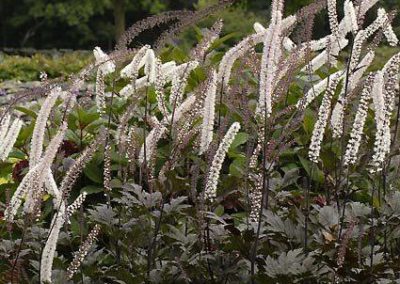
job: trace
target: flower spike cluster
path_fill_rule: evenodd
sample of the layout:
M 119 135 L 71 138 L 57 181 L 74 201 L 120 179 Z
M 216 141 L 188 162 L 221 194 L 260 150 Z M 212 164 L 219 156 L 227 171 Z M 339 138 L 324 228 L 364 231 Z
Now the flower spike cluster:
M 0 161 L 4 161 L 8 156 L 12 149 L 18 137 L 20 131 L 23 125 L 23 123 L 21 119 L 17 118 L 14 119 L 12 123 L 11 124 L 11 120 L 10 116 L 6 116 L 0 126 Z
M 223 162 L 225 159 L 226 153 L 236 136 L 240 129 L 240 125 L 237 121 L 231 125 L 231 126 L 224 137 L 220 144 L 216 153 L 213 159 L 212 164 L 208 173 L 206 186 L 205 187 L 205 199 L 213 203 L 217 195 L 217 188 L 219 177 Z

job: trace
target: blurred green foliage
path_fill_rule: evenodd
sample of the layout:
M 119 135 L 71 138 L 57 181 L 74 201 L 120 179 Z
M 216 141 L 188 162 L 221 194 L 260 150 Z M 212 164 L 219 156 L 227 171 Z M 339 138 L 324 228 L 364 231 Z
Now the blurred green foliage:
M 46 72 L 49 78 L 54 78 L 62 76 L 66 76 L 77 72 L 87 65 L 92 58 L 91 53 L 83 52 L 72 52 L 52 56 L 38 53 L 30 57 L 26 56 L 18 56 L 0 55 L 0 82 L 7 80 L 32 81 L 39 80 L 40 72 Z
M 219 1 L 216 0 L 84 0 L 0 0 L 0 45 L 4 47 L 24 47 L 28 46 L 38 48 L 58 48 L 89 49 L 97 45 L 110 49 L 113 47 L 116 30 L 115 24 L 118 17 L 124 17 L 123 22 L 127 27 L 139 20 L 166 10 L 189 9 L 200 9 Z M 267 22 L 271 0 L 237 0 L 233 6 L 218 16 L 225 19 L 227 32 L 248 32 L 254 21 Z M 291 14 L 313 1 L 311 0 L 285 1 L 285 14 Z M 386 0 L 381 3 L 387 9 L 394 9 L 400 7 L 400 0 Z M 318 36 L 327 31 L 328 27 L 325 20 L 325 24 L 317 25 L 314 33 Z M 117 2 L 122 4 L 124 12 L 116 15 L 115 8 Z M 152 41 L 158 32 L 145 35 L 145 41 Z M 399 17 L 397 17 L 395 26 L 398 26 Z

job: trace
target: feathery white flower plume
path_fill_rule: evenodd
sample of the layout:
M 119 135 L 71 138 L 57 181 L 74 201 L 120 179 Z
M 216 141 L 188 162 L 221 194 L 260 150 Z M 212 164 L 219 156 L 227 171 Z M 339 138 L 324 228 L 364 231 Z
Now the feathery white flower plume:
M 296 105 L 297 108 L 301 108 L 304 109 L 317 97 L 324 91 L 325 91 L 328 86 L 329 79 L 330 80 L 337 80 L 338 78 L 343 76 L 343 71 L 339 70 L 328 77 L 320 81 L 312 86 L 307 92 L 304 96 L 304 97 L 300 99 Z
M 64 223 L 65 217 L 65 204 L 63 200 L 59 210 L 53 218 L 50 228 L 51 228 L 50 234 L 47 239 L 47 241 L 43 249 L 40 264 L 40 283 L 52 283 L 51 279 L 53 262 L 60 231 Z
M 350 138 L 347 145 L 345 154 L 343 160 L 345 166 L 349 165 L 353 165 L 357 161 L 358 153 L 361 144 L 361 140 L 368 112 L 368 107 L 370 98 L 372 83 L 374 76 L 369 76 L 366 81 L 365 87 L 363 89 L 358 107 L 351 132 L 350 134 Z
M 360 81 L 366 70 L 368 69 L 375 57 L 375 52 L 373 51 L 369 51 L 360 62 L 355 69 L 356 70 L 352 73 L 351 73 L 349 78 L 348 85 L 349 92 L 350 92 L 355 89 L 357 85 Z
M 65 222 L 69 224 L 70 224 L 70 219 L 73 214 L 81 207 L 87 196 L 87 192 L 84 191 L 77 197 L 73 203 L 68 206 L 65 215 Z
M 382 164 L 390 150 L 390 126 L 385 118 L 386 111 L 386 107 L 383 93 L 384 81 L 383 71 L 377 71 L 375 77 L 374 83 L 372 88 L 371 95 L 374 107 L 376 127 L 376 135 L 374 145 L 374 153 L 372 157 L 371 166 L 370 172 L 378 172 L 382 170 Z
M 144 45 L 135 55 L 130 63 L 122 69 L 120 73 L 122 78 L 126 78 L 135 79 L 138 77 L 139 71 L 142 68 L 144 64 L 143 58 L 144 58 L 147 52 L 150 48 L 150 46 L 148 45 Z
M 190 57 L 199 62 L 205 60 L 206 53 L 208 50 L 212 45 L 219 37 L 223 27 L 223 22 L 221 19 L 216 21 L 213 25 L 211 29 L 205 29 L 203 32 L 203 37 L 202 39 L 196 47 L 192 51 L 190 55 Z
M 321 145 L 325 131 L 331 111 L 331 101 L 340 80 L 340 76 L 335 78 L 332 78 L 329 82 L 326 92 L 323 98 L 322 103 L 319 109 L 318 118 L 317 122 L 315 123 L 310 144 L 308 156 L 312 162 L 317 163 L 319 158 L 320 154 Z
M 342 88 L 337 102 L 333 110 L 331 120 L 331 125 L 334 139 L 342 136 L 344 115 L 345 109 L 347 105 L 347 95 L 354 90 L 365 72 L 371 63 L 374 57 L 374 52 L 371 50 L 355 68 L 355 72 L 351 73 L 349 76 L 347 92 Z
M 260 174 L 253 174 L 255 175 L 251 175 L 250 179 L 254 181 L 254 186 L 252 186 L 249 195 L 250 204 L 250 208 L 251 208 L 249 217 L 251 222 L 258 222 L 260 213 L 260 211 L 262 204 L 262 189 L 263 191 L 262 175 Z
M 240 125 L 237 121 L 231 125 L 231 126 L 227 132 L 219 146 L 217 151 L 213 159 L 212 164 L 209 170 L 207 178 L 207 182 L 205 188 L 205 199 L 210 201 L 210 203 L 214 201 L 217 195 L 217 189 L 219 177 L 223 162 L 225 159 L 226 153 L 236 136 L 240 129 Z
M 388 41 L 388 42 L 391 46 L 395 46 L 398 45 L 399 41 L 395 33 L 394 32 L 392 25 L 390 23 L 388 15 L 384 9 L 383 8 L 379 8 L 381 9 L 378 9 L 378 17 L 382 17 L 384 20 L 384 25 L 382 26 L 384 35 Z
M 399 79 L 400 57 L 400 52 L 390 58 L 382 69 L 384 76 L 385 83 L 384 92 L 384 97 L 386 105 L 386 109 L 385 120 L 389 123 L 395 103 L 395 99 L 397 92 L 399 88 Z
M 154 83 L 156 79 L 155 77 L 156 75 L 156 57 L 154 52 L 152 49 L 148 49 L 144 58 L 143 57 L 144 63 L 144 72 L 150 84 Z
M 327 0 L 327 4 L 329 20 L 330 29 L 332 33 L 335 37 L 338 37 L 339 35 L 339 25 L 337 15 L 337 9 L 336 0 Z
M 61 87 L 54 87 L 50 92 L 43 103 L 36 119 L 35 127 L 34 128 L 31 141 L 30 154 L 30 168 L 34 167 L 39 161 L 42 155 L 46 125 L 51 111 L 55 104 L 57 99 L 61 93 Z
M 32 212 L 34 208 L 35 204 L 34 200 L 36 200 L 40 196 L 46 179 L 49 172 L 48 171 L 57 153 L 57 152 L 67 128 L 65 123 L 59 131 L 56 136 L 52 139 L 43 156 L 37 164 L 31 168 L 30 168 L 28 172 L 24 177 L 14 193 L 4 213 L 4 218 L 10 222 L 14 221 L 14 217 L 20 207 L 22 203 L 22 198 L 27 194 L 25 203 L 27 203 L 24 211 L 28 212 Z
M 148 81 L 148 76 L 144 76 L 136 80 L 132 83 L 128 84 L 120 90 L 120 94 L 121 96 L 126 98 L 136 93 L 134 92 L 142 89 L 152 84 Z M 165 83 L 170 82 L 175 72 L 176 67 L 176 63 L 174 61 L 170 61 L 163 64 L 161 69 L 165 80 Z
M 344 90 L 342 87 L 340 94 L 339 93 L 339 98 L 333 109 L 330 122 L 332 130 L 332 134 L 333 138 L 337 138 L 342 136 L 343 130 L 344 110 L 345 110 L 344 101 Z
M 106 75 L 115 71 L 115 66 L 114 61 L 110 59 L 110 58 L 107 54 L 102 51 L 100 47 L 95 47 L 93 51 L 94 57 L 95 55 L 96 65 L 100 66 L 98 68 L 98 70 L 104 75 Z
M 36 206 L 40 205 L 46 178 L 48 177 L 49 170 L 57 154 L 59 148 L 64 138 L 67 129 L 67 125 L 65 122 L 60 128 L 58 132 L 51 140 L 46 150 L 38 164 L 39 166 L 38 168 L 34 168 L 38 171 L 34 176 L 38 177 L 31 181 L 32 185 L 27 193 L 26 200 L 24 206 L 24 212 L 31 214 L 35 212 Z
M 217 74 L 214 69 L 211 74 L 211 77 L 209 81 L 207 91 L 207 95 L 204 104 L 203 112 L 202 114 L 203 120 L 201 128 L 200 149 L 199 153 L 200 155 L 206 152 L 213 138 L 213 133 L 215 114 L 215 105 L 217 86 Z
M 191 61 L 189 62 L 181 65 L 177 67 L 176 68 L 173 76 L 172 77 L 172 83 L 169 101 L 173 108 L 180 105 L 183 98 L 183 95 L 188 82 L 188 79 L 191 72 L 198 66 L 199 62 L 195 61 Z
M 233 66 L 236 61 L 241 57 L 245 55 L 253 48 L 258 44 L 263 42 L 268 35 L 268 29 L 265 29 L 260 23 L 256 23 L 254 27 L 257 32 L 243 39 L 237 44 L 226 52 L 223 57 L 219 65 L 218 70 L 218 82 L 223 83 L 224 88 L 228 87 Z M 293 26 L 297 19 L 296 16 L 289 16 L 282 20 L 280 25 L 282 32 L 286 31 L 288 29 Z M 289 48 L 293 48 L 295 45 L 287 36 L 284 40 L 284 44 Z
M 7 133 L 10 126 L 11 116 L 8 114 L 4 116 L 2 122 L 0 126 L 0 141 L 3 141 L 5 138 Z
M 157 124 L 149 133 L 146 138 L 146 162 L 149 163 L 155 153 L 156 147 L 159 140 L 163 137 L 167 130 L 166 126 L 171 122 L 172 118 L 172 114 L 167 117 L 164 117 L 162 121 Z M 173 123 L 177 123 L 181 118 L 183 114 L 190 110 L 191 107 L 195 101 L 195 96 L 191 95 L 177 108 L 174 114 Z M 144 155 L 145 151 L 144 144 L 143 144 L 140 151 L 138 159 L 140 164 L 144 164 L 143 163 L 145 159 Z
M 109 74 L 115 71 L 115 66 L 114 61 L 110 59 L 108 55 L 102 51 L 100 47 L 95 47 L 93 51 L 96 60 L 96 64 L 98 67 L 95 86 L 96 92 L 96 101 L 98 112 L 103 115 L 106 106 L 105 99 L 106 101 L 105 94 L 105 86 L 104 77 Z
M 358 25 L 356 12 L 354 6 L 352 2 L 348 0 L 346 0 L 344 3 L 345 22 L 348 27 L 348 29 L 355 33 L 358 31 Z
M 325 64 L 329 62 L 332 65 L 336 65 L 337 63 L 336 57 L 338 56 L 341 50 L 345 48 L 348 44 L 348 40 L 344 38 L 339 38 L 341 39 L 332 39 L 332 40 L 329 51 L 325 50 L 321 52 L 313 58 L 309 64 L 301 70 L 305 73 L 309 72 L 313 73 Z
M 277 69 L 277 65 L 281 57 L 282 53 L 281 47 L 282 45 L 282 32 L 281 28 L 282 15 L 280 11 L 273 11 L 273 20 L 267 31 L 266 37 L 263 43 L 264 45 L 262 57 L 261 62 L 260 77 L 259 90 L 259 99 L 257 107 L 256 113 L 262 115 L 270 116 L 272 112 L 272 96 L 274 88 L 275 82 L 275 78 Z
M 22 120 L 16 117 L 8 130 L 6 135 L 0 141 L 0 161 L 2 161 L 6 159 L 11 151 L 18 137 L 18 136 L 23 124 Z M 0 134 L 3 135 L 1 132 Z M 5 124 L 4 127 L 5 129 Z
M 83 261 L 86 255 L 88 254 L 89 250 L 96 239 L 100 231 L 100 227 L 97 223 L 93 229 L 92 229 L 87 238 L 81 245 L 78 251 L 74 253 L 74 258 L 73 260 L 67 269 L 67 280 L 71 280 L 73 276 L 76 272 Z
M 155 86 L 155 90 L 158 108 L 161 113 L 162 113 L 164 117 L 169 115 L 168 114 L 168 109 L 166 103 L 166 99 L 164 91 L 165 79 L 165 77 L 162 70 L 162 63 L 160 59 L 156 58 L 155 64 L 156 68 L 155 69 L 156 75 Z

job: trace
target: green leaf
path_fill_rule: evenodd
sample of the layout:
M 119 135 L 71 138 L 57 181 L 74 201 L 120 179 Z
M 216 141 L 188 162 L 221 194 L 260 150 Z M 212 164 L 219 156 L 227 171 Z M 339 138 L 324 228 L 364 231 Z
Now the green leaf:
M 96 183 L 101 184 L 103 183 L 103 176 L 102 171 L 95 162 L 91 162 L 87 164 L 83 171 L 86 176 L 91 180 Z
M 24 107 L 19 106 L 18 105 L 15 109 L 23 113 L 24 113 L 29 116 L 35 119 L 37 118 L 37 114 L 33 111 Z
M 80 193 L 86 192 L 88 194 L 93 194 L 103 192 L 103 187 L 93 186 L 95 185 L 91 185 L 83 187 L 80 191 Z
M 243 132 L 239 132 L 236 136 L 230 147 L 230 149 L 233 149 L 241 145 L 245 144 L 248 140 L 249 136 L 248 134 Z
M 240 34 L 236 32 L 232 32 L 232 33 L 226 35 L 214 41 L 210 48 L 210 50 L 211 50 L 215 49 L 219 47 L 225 42 L 230 39 L 235 37 L 239 35 Z
M 309 109 L 308 108 L 305 112 L 303 124 L 303 127 L 305 131 L 307 134 L 311 134 L 313 130 L 315 123 L 315 116 L 313 111 Z
M 324 181 L 324 175 L 322 171 L 318 168 L 316 164 L 300 156 L 298 156 L 299 159 L 301 164 L 307 173 L 310 178 L 314 181 L 319 183 L 323 183 Z
M 246 162 L 246 158 L 244 157 L 238 157 L 240 158 L 236 158 L 231 164 L 229 168 L 229 172 L 232 176 L 239 177 L 239 178 L 243 176 L 245 170 Z
M 215 210 L 214 212 L 217 216 L 221 217 L 224 213 L 224 207 L 222 205 L 218 205 Z

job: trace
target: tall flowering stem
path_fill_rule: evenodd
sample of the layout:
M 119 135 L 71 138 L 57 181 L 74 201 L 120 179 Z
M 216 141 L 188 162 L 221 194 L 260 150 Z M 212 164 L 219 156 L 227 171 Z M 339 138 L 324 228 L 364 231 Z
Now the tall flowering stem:
M 217 189 L 221 168 L 227 152 L 229 148 L 236 136 L 240 129 L 240 125 L 237 121 L 231 125 L 231 126 L 222 140 L 214 157 L 207 177 L 207 182 L 205 188 L 205 199 L 210 202 L 214 201 L 217 195 Z
M 200 150 L 200 154 L 206 152 L 213 138 L 213 132 L 215 116 L 215 105 L 217 86 L 217 73 L 214 71 L 212 71 L 207 90 L 207 95 L 204 104 L 203 112 L 202 114 L 203 120 L 201 128 Z
M 86 240 L 83 242 L 78 251 L 74 253 L 74 258 L 73 260 L 67 269 L 67 279 L 71 280 L 74 275 L 78 269 L 81 265 L 84 259 L 88 253 L 93 244 L 96 240 L 98 235 L 100 232 L 100 227 L 97 223 L 89 234 Z
M 332 98 L 339 82 L 339 78 L 333 78 L 329 83 L 327 90 L 323 98 L 322 103 L 319 109 L 318 119 L 314 127 L 311 140 L 310 149 L 308 154 L 311 161 L 317 164 L 320 154 L 321 145 L 325 131 L 331 111 Z

